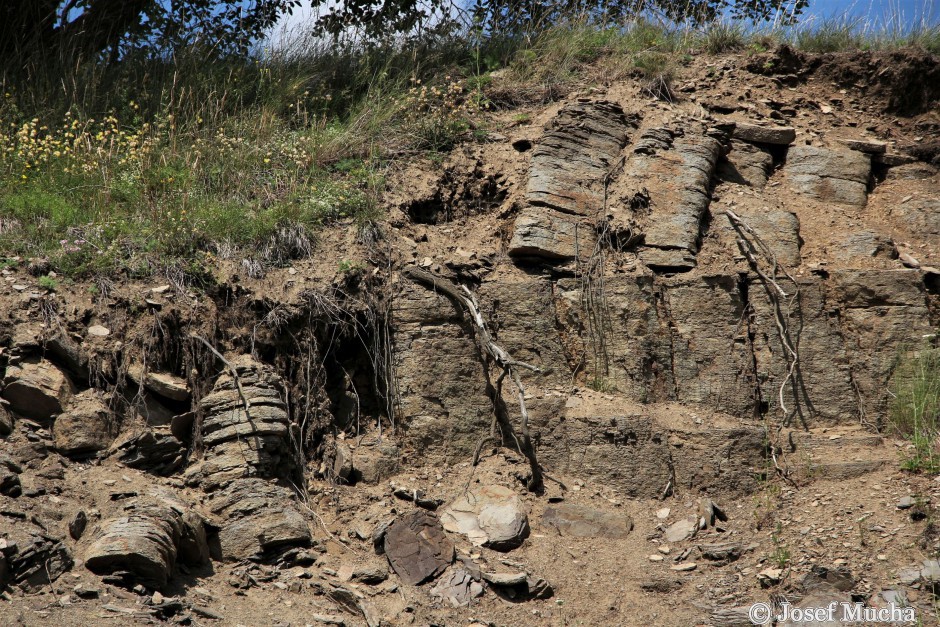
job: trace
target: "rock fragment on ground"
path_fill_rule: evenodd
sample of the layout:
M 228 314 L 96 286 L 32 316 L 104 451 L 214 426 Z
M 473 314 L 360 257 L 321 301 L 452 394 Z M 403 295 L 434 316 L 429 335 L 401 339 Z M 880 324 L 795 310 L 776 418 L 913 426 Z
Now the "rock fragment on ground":
M 415 510 L 401 516 L 389 526 L 384 539 L 384 550 L 392 568 L 406 585 L 416 585 L 440 575 L 454 560 L 454 545 L 445 534 L 438 518 L 434 515 L 423 510 Z
M 529 534 L 528 516 L 519 496 L 511 489 L 496 485 L 478 487 L 462 495 L 445 509 L 441 515 L 440 519 L 444 529 L 467 536 L 473 544 L 484 546 L 498 550 L 508 550 L 519 546 Z

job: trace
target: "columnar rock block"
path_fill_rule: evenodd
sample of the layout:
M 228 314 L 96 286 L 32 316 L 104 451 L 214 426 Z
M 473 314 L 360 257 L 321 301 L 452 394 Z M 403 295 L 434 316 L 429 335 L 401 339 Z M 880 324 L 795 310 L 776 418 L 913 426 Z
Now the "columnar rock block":
M 290 490 L 259 478 L 238 479 L 223 489 L 213 494 L 208 503 L 211 512 L 223 520 L 219 534 L 219 541 L 223 560 L 230 561 L 260 558 L 273 551 L 298 546 L 309 546 L 312 540 L 311 533 L 304 517 L 295 507 Z
M 130 572 L 137 582 L 152 588 L 164 587 L 172 573 L 176 562 L 178 547 L 183 530 L 183 523 L 179 514 L 168 507 L 151 506 L 139 508 L 125 516 L 106 521 L 97 537 L 86 553 L 85 562 L 88 569 L 100 575 L 118 572 Z
M 289 422 L 286 404 L 282 398 L 282 382 L 270 367 L 258 363 L 246 355 L 235 361 L 234 365 L 241 387 L 241 392 L 230 373 L 221 374 L 211 393 L 200 401 L 200 408 L 204 415 L 202 434 L 206 450 L 204 461 L 187 470 L 187 478 L 194 483 L 202 483 L 205 488 L 212 489 L 238 478 L 256 476 L 268 478 L 281 476 L 288 471 L 290 464 Z
M 592 253 L 596 242 L 595 221 L 604 208 L 606 186 L 631 130 L 636 126 L 635 121 L 624 113 L 619 105 L 605 101 L 575 102 L 563 108 L 551 122 L 551 127 L 542 137 L 533 152 L 526 195 L 526 205 L 517 218 L 514 232 L 509 248 L 509 254 L 518 257 L 538 257 L 562 260 L 574 258 L 587 259 Z
M 757 389 L 745 310 L 746 302 L 737 275 L 716 275 L 685 279 L 675 279 L 664 284 L 664 295 L 672 337 L 672 372 L 675 376 L 677 400 L 717 409 L 745 418 L 755 417 L 758 412 Z
M 797 192 L 820 201 L 850 205 L 860 207 L 867 203 L 867 187 L 871 172 L 871 158 L 868 154 L 847 150 L 841 151 L 811 146 L 794 146 L 789 149 L 784 172 L 791 188 Z
M 668 128 L 654 128 L 643 132 L 624 170 L 634 188 L 645 190 L 649 200 L 648 210 L 639 217 L 640 229 L 644 236 L 644 247 L 640 252 L 641 259 L 655 269 L 687 270 L 695 265 L 694 257 L 698 250 L 701 222 L 710 202 L 710 187 L 717 163 L 722 151 L 722 144 L 717 138 L 702 134 L 685 134 Z

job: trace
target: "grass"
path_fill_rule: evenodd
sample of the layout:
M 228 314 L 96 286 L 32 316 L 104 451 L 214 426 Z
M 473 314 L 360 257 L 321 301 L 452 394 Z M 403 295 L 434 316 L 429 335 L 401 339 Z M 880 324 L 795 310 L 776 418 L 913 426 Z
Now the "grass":
M 940 401 L 940 348 L 927 346 L 918 351 L 907 353 L 900 360 L 893 379 L 892 400 L 889 417 L 892 426 L 911 442 L 910 453 L 902 462 L 902 468 L 914 472 L 940 473 Z
M 543 30 L 531 39 L 470 35 L 420 40 L 390 47 L 335 45 L 300 37 L 279 50 L 261 51 L 249 59 L 211 59 L 201 50 L 180 51 L 171 58 L 127 58 L 117 65 L 77 60 L 47 64 L 24 82 L 0 76 L 0 247 L 1 258 L 44 257 L 66 278 L 106 275 L 147 276 L 171 264 L 199 272 L 219 258 L 249 258 L 251 267 L 281 264 L 312 252 L 318 232 L 327 225 L 359 226 L 382 219 L 382 199 L 387 169 L 416 154 L 439 156 L 481 134 L 494 90 L 560 86 L 636 78 L 650 97 L 672 100 L 674 75 L 697 54 L 758 53 L 786 40 L 809 52 L 916 45 L 940 53 L 940 28 L 924 24 L 909 31 L 891 27 L 876 31 L 863 24 L 843 20 L 766 32 L 727 21 L 698 30 L 641 20 L 617 27 L 574 19 Z

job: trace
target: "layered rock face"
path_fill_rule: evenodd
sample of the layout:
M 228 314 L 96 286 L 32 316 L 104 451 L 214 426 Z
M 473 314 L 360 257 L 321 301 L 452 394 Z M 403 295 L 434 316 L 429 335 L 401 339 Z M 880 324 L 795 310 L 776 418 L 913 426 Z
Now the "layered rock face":
M 654 496 L 670 489 L 721 489 L 744 493 L 753 489 L 766 460 L 763 420 L 766 416 L 794 428 L 882 423 L 897 355 L 919 345 L 936 324 L 936 273 L 900 267 L 896 246 L 868 205 L 873 184 L 871 146 L 863 141 L 797 146 L 794 128 L 731 122 L 711 127 L 695 122 L 648 126 L 602 100 L 563 107 L 532 152 L 524 206 L 517 216 L 508 250 L 524 273 L 505 271 L 476 290 L 496 340 L 516 359 L 538 366 L 538 372 L 522 371 L 531 426 L 539 457 L 549 468 L 598 476 L 632 496 Z M 424 459 L 455 460 L 471 454 L 492 420 L 497 368 L 488 372 L 472 326 L 447 297 L 407 284 L 395 304 L 396 363 L 406 428 L 406 450 Z M 920 235 L 931 232 L 937 211 L 916 212 L 924 203 L 905 197 L 891 205 L 900 225 Z M 569 383 L 580 379 L 611 400 L 610 407 L 583 407 Z M 660 408 L 674 401 L 716 418 L 691 424 L 668 417 Z M 501 403 L 512 420 L 519 420 L 518 402 L 504 384 Z M 909 177 L 928 190 L 911 166 L 891 167 L 886 177 Z M 612 239 L 605 224 L 630 225 L 630 242 Z M 820 227 L 830 236 L 844 232 L 844 243 L 820 251 Z M 805 261 L 807 240 L 810 258 L 827 255 L 831 265 Z M 892 200 L 875 192 L 876 206 Z
M 518 257 L 534 257 L 563 260 L 590 256 L 596 243 L 594 225 L 598 216 L 605 209 L 607 188 L 621 151 L 635 125 L 618 104 L 603 101 L 575 103 L 564 107 L 554 119 L 533 153 L 526 195 L 526 206 L 516 219 L 513 236 L 509 246 L 509 254 Z
M 202 425 L 202 436 L 206 451 L 204 459 L 198 464 L 188 468 L 186 472 L 188 480 L 210 490 L 244 477 L 272 478 L 282 476 L 290 463 L 287 410 L 278 379 L 272 369 L 244 356 L 233 364 L 238 377 L 238 381 L 228 373 L 221 375 L 216 382 L 212 392 L 200 401 L 200 409 L 205 415 Z

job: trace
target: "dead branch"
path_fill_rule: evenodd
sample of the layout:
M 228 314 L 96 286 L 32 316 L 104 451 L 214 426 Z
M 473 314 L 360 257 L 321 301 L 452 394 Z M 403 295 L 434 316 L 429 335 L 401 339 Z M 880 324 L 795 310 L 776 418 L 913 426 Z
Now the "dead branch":
M 531 491 L 540 491 L 543 486 L 543 475 L 531 440 L 529 428 L 529 418 L 525 401 L 525 392 L 520 378 L 515 368 L 524 368 L 537 373 L 542 372 L 539 368 L 530 364 L 512 359 L 508 352 L 493 341 L 482 315 L 476 298 L 472 292 L 464 286 L 460 289 L 447 279 L 435 276 L 415 266 L 409 266 L 402 271 L 403 276 L 443 293 L 460 306 L 469 314 L 475 327 L 477 338 L 483 351 L 490 356 L 502 372 L 498 380 L 499 384 L 496 390 L 496 398 L 500 397 L 502 380 L 508 377 L 516 389 L 516 394 L 520 405 L 522 441 L 520 449 L 530 463 L 532 475 L 528 487 Z

